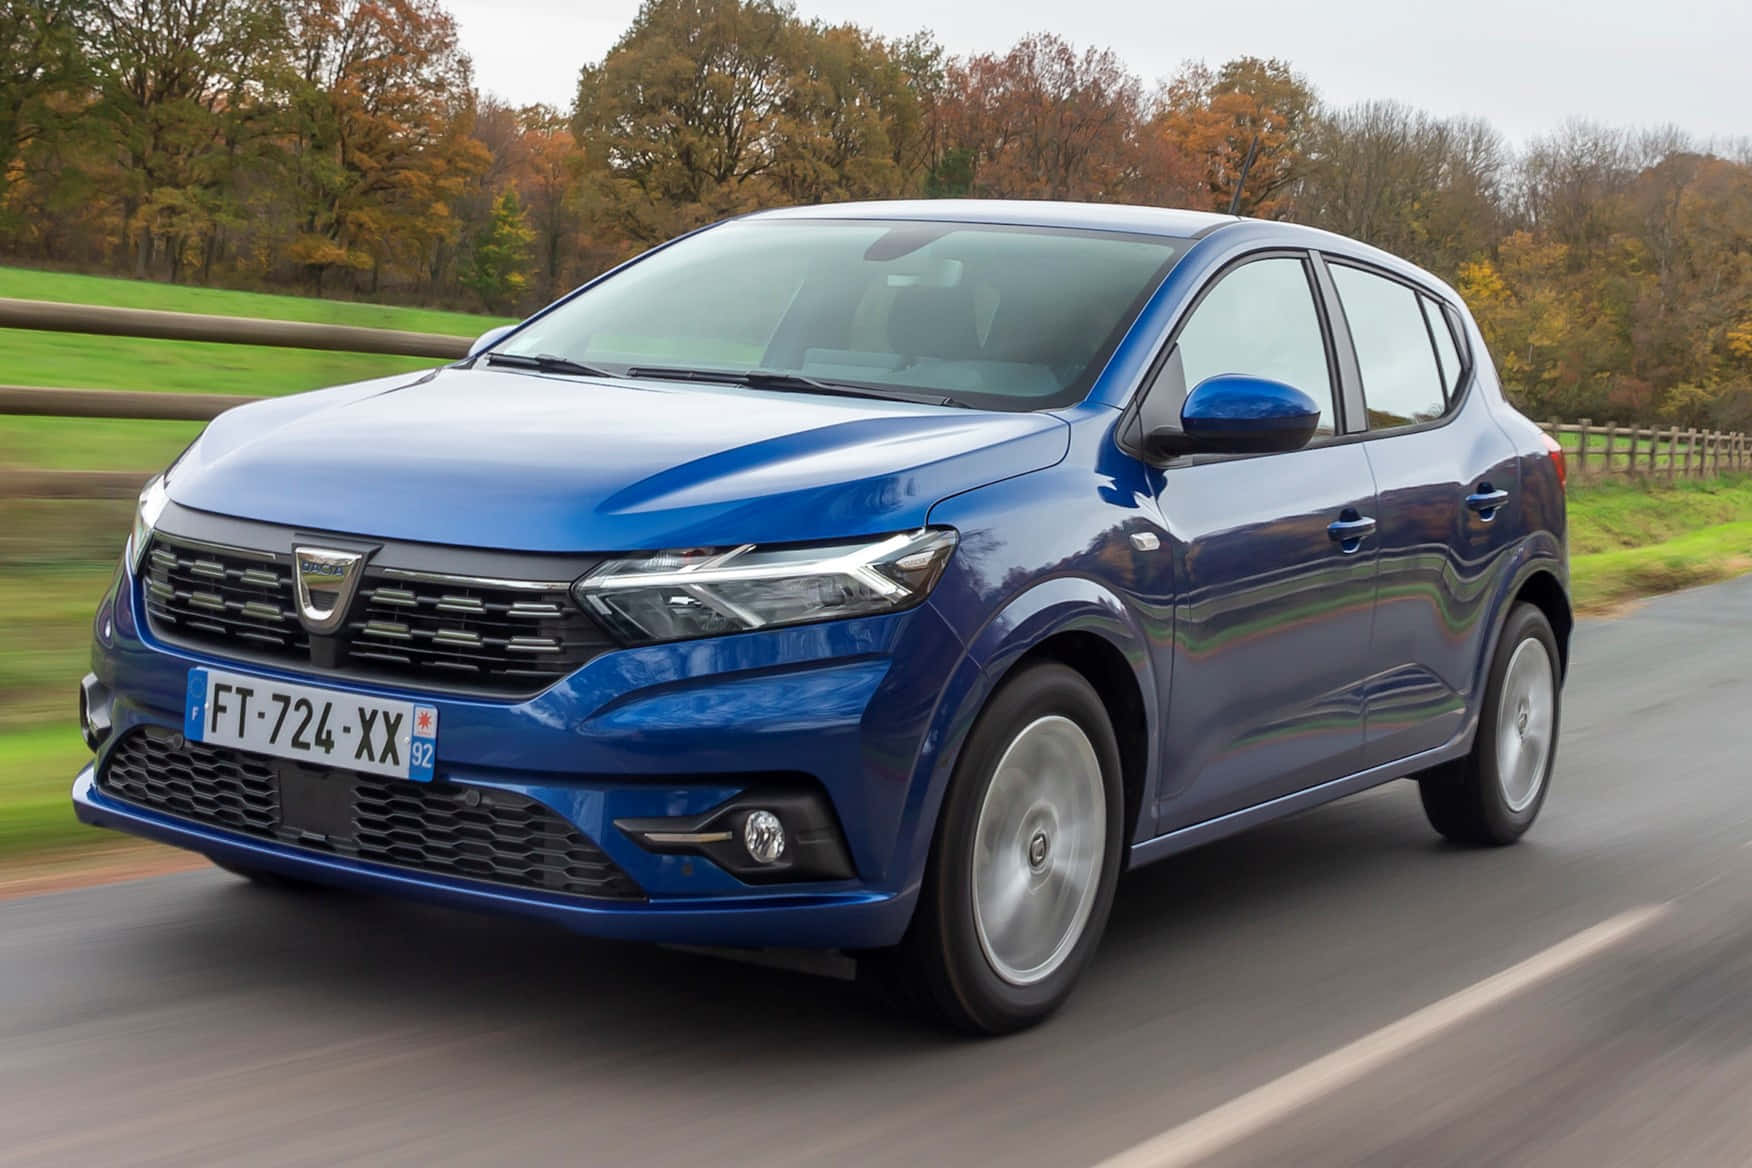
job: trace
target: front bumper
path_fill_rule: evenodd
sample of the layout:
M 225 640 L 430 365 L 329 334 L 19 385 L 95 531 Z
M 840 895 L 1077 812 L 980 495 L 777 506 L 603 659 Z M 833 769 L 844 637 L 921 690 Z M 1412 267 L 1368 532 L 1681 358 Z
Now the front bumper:
M 287 875 L 456 906 L 545 918 L 594 935 L 665 942 L 748 947 L 866 948 L 898 942 L 910 918 L 943 774 L 931 745 L 944 739 L 945 697 L 972 689 L 978 673 L 931 606 L 888 616 L 607 653 L 532 699 L 504 701 L 442 695 L 233 662 L 156 641 L 142 618 L 138 583 L 123 574 L 96 618 L 93 671 L 108 694 L 110 727 L 94 765 L 77 777 L 72 796 L 80 820 Z M 122 740 L 145 727 L 180 730 L 187 671 L 208 664 L 343 690 L 433 703 L 441 710 L 436 779 L 441 783 L 513 792 L 548 806 L 603 850 L 647 895 L 640 901 L 598 900 L 378 864 L 243 834 L 124 801 L 98 787 L 95 774 Z M 855 875 L 849 880 L 751 884 L 701 855 L 660 854 L 641 846 L 614 822 L 702 814 L 747 789 L 768 787 L 775 776 L 816 785 L 836 814 Z
M 896 943 L 911 917 L 913 896 L 863 888 L 823 891 L 660 899 L 626 903 L 557 896 L 482 882 L 444 878 L 272 844 L 141 809 L 108 797 L 96 789 L 93 766 L 84 768 L 71 789 L 75 813 L 81 822 L 200 852 L 214 858 L 339 887 L 393 895 L 443 906 L 543 919 L 594 936 L 651 942 L 739 947 L 854 949 L 879 947 Z

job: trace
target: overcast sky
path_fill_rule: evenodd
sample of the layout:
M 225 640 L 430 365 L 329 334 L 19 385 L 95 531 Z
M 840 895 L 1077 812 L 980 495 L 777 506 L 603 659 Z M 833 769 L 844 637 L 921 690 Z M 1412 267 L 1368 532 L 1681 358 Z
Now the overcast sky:
M 861 24 L 891 36 L 930 27 L 953 53 L 1001 50 L 1029 31 L 1050 31 L 1082 45 L 1112 46 L 1147 82 L 1171 75 L 1188 58 L 1216 63 L 1240 55 L 1287 58 L 1333 104 L 1392 97 L 1443 115 L 1482 114 L 1515 140 L 1546 132 L 1574 115 L 1618 125 L 1676 124 L 1701 138 L 1752 138 L 1752 0 L 1419 0 L 1253 0 L 1247 3 L 1124 0 L 797 0 L 803 17 Z M 569 108 L 579 66 L 600 59 L 624 31 L 639 6 L 637 0 L 448 0 L 475 63 L 479 86 L 515 104 L 542 101 Z

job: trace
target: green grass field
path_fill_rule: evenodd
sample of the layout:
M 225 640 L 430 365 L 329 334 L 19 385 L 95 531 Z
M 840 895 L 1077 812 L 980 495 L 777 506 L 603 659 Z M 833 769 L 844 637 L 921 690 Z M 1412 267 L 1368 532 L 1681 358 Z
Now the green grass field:
M 74 686 L 87 667 L 90 618 L 115 569 L 132 508 L 125 502 L 0 502 L 0 694 L 0 858 L 87 846 L 112 838 L 76 825 L 66 804 L 67 785 L 86 757 L 74 723 Z M 1752 476 L 1661 485 L 1612 482 L 1577 485 L 1570 494 L 1572 564 L 1576 600 L 1584 610 L 1600 611 L 1642 595 L 1708 582 L 1752 569 Z M 421 366 L 418 360 L 0 331 L 0 348 L 12 383 L 221 392 L 279 393 Z M 0 296 L 158 307 L 179 310 L 349 323 L 473 335 L 496 321 L 457 314 L 187 288 L 0 268 Z M 0 418 L 0 463 L 96 469 L 151 469 L 167 461 L 197 432 L 199 424 Z
M 289 393 L 431 366 L 433 360 L 275 348 L 104 337 L 21 330 L 0 330 L 0 348 L 6 384 L 258 395 Z M 459 313 L 200 288 L 0 267 L 0 297 L 161 309 L 171 311 L 357 325 L 473 337 L 503 320 Z M 199 423 L 0 417 L 0 465 L 99 470 L 155 470 L 173 457 L 199 432 Z

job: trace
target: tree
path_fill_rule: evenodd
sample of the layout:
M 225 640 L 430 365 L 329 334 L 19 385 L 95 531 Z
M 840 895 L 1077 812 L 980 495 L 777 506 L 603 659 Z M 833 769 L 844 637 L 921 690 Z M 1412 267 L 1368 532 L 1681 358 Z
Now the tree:
M 4 213 L 8 187 L 16 159 L 27 146 L 64 125 L 56 100 L 70 97 L 70 92 L 86 71 L 78 35 L 78 23 L 84 15 L 84 0 L 8 0 L 0 9 L 0 214 Z
M 211 234 L 230 188 L 230 170 L 244 141 L 263 133 L 263 88 L 284 46 L 284 26 L 278 5 L 268 0 L 91 0 L 87 51 L 95 69 L 98 101 L 90 112 L 94 130 L 112 142 L 103 181 L 119 195 L 125 232 L 131 240 L 136 275 L 146 275 L 162 252 L 172 280 L 179 278 L 190 247 Z
M 1214 73 L 1201 63 L 1189 66 L 1168 85 L 1161 96 L 1155 131 L 1182 154 L 1204 161 L 1204 186 L 1211 209 L 1266 218 L 1281 216 L 1290 210 L 1292 187 L 1301 176 L 1316 107 L 1314 90 L 1283 61 L 1244 57 L 1230 61 Z
M 508 189 L 495 201 L 489 221 L 473 239 L 471 253 L 462 271 L 460 283 L 477 294 L 490 310 L 500 310 L 513 304 L 527 285 L 526 271 L 531 243 L 536 235 L 528 225 L 514 189 Z
M 287 250 L 311 275 L 320 293 L 324 273 L 335 268 L 378 272 L 385 263 L 400 261 L 435 278 L 460 230 L 450 205 L 489 164 L 488 152 L 470 133 L 474 111 L 469 60 L 460 48 L 454 19 L 433 0 L 299 0 L 291 6 L 292 70 L 288 83 L 293 119 L 290 163 L 297 196 L 297 233 Z
M 1467 120 L 1445 121 L 1393 102 L 1370 102 L 1320 117 L 1309 134 L 1309 153 L 1294 200 L 1298 219 L 1370 242 L 1453 278 L 1462 263 L 1487 256 L 1502 235 L 1502 177 L 1507 152 L 1499 136 L 1484 123 Z
M 600 63 L 582 70 L 572 126 L 599 195 L 601 211 L 609 227 L 635 242 L 654 243 L 686 229 L 763 204 L 775 193 L 770 177 L 783 136 L 800 28 L 788 8 L 768 0 L 646 0 L 628 31 Z
M 923 176 L 923 156 L 917 141 L 925 135 L 920 96 L 914 91 L 906 58 L 888 43 L 855 26 L 812 26 L 797 30 L 793 55 L 796 63 L 782 111 L 772 172 L 779 197 L 790 203 L 812 203 L 887 196 L 914 191 Z
M 937 177 L 960 175 L 966 193 L 1004 197 L 1067 199 L 1170 201 L 1188 185 L 1191 173 L 1183 158 L 1166 142 L 1145 132 L 1146 108 L 1142 84 L 1110 50 L 1079 50 L 1056 36 L 1027 36 L 1004 55 L 983 54 L 951 67 L 945 115 L 947 150 Z

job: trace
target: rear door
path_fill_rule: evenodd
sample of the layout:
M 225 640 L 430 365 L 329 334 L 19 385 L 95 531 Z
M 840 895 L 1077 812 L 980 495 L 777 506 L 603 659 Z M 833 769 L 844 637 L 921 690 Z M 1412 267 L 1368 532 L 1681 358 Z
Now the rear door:
M 1485 620 L 1506 550 L 1513 544 L 1518 473 L 1513 446 L 1491 417 L 1483 394 L 1469 394 L 1470 362 L 1450 315 L 1435 294 L 1380 271 L 1328 255 L 1325 266 L 1344 322 L 1369 429 L 1364 445 L 1379 494 L 1377 599 L 1368 673 L 1364 766 L 1395 762 L 1446 743 L 1461 727 L 1489 632 Z
M 1164 770 L 1158 792 L 1158 829 L 1172 830 L 1344 776 L 1360 767 L 1376 546 L 1365 528 L 1376 509 L 1373 479 L 1361 443 L 1342 440 L 1336 357 L 1314 288 L 1311 256 L 1277 253 L 1246 261 L 1217 277 L 1188 316 L 1143 404 L 1154 425 L 1177 417 L 1187 390 L 1217 373 L 1251 374 L 1286 382 L 1308 393 L 1322 408 L 1321 430 L 1303 450 L 1259 456 L 1190 456 L 1176 459 L 1162 472 L 1158 503 L 1175 559 L 1175 658 L 1165 717 Z

